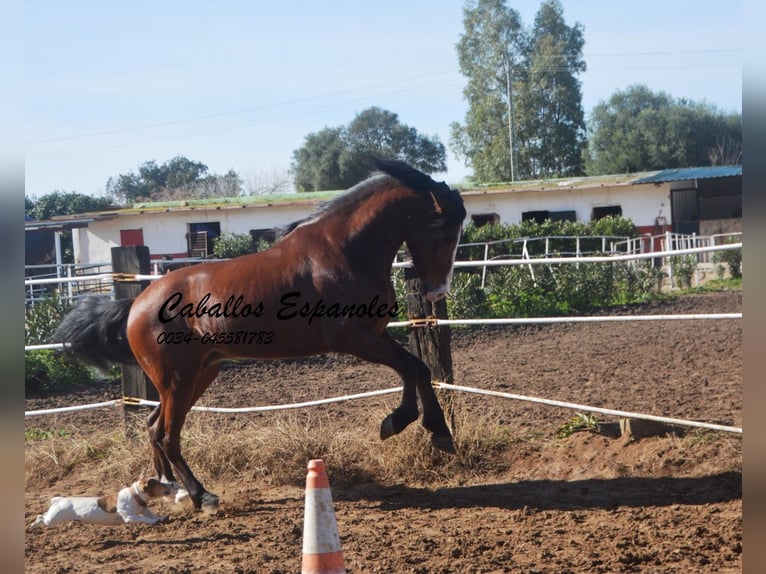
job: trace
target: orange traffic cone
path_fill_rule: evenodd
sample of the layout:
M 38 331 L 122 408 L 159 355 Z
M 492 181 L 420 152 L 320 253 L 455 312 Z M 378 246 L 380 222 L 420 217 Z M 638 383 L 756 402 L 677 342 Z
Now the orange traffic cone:
M 302 574 L 346 574 L 334 512 L 329 482 L 323 461 L 318 459 L 309 461 L 306 483 L 302 569 Z

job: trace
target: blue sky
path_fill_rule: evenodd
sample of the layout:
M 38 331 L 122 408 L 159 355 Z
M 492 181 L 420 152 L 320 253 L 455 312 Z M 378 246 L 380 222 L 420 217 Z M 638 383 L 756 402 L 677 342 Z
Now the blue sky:
M 459 73 L 455 47 L 461 33 L 463 1 L 315 2 L 231 1 L 131 2 L 29 0 L 26 4 L 25 41 L 25 157 L 26 195 L 38 197 L 58 189 L 101 196 L 108 177 L 132 171 L 149 159 L 161 163 L 177 155 L 205 163 L 213 174 L 235 169 L 245 181 L 261 181 L 289 169 L 293 151 L 302 146 L 305 136 L 324 127 L 348 124 L 359 111 L 376 105 L 398 114 L 400 121 L 449 145 L 450 122 L 464 120 L 466 104 L 461 95 L 466 79 Z M 724 111 L 742 111 L 743 22 L 741 4 L 701 0 L 645 1 L 563 0 L 566 23 L 584 24 L 587 71 L 581 77 L 585 114 L 616 91 L 638 82 L 673 96 L 712 103 Z M 470 171 L 448 150 L 447 182 L 457 183 Z M 509 2 L 530 26 L 541 1 Z

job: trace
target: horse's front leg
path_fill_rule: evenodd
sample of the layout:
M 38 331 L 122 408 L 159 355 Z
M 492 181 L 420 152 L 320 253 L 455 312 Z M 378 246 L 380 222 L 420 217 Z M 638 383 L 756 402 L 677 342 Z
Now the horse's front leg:
M 162 443 L 162 450 L 181 480 L 195 508 L 210 513 L 215 513 L 219 503 L 218 496 L 207 491 L 193 473 L 181 454 L 180 437 L 182 427 L 189 409 L 175 401 L 171 399 L 164 401 L 163 415 L 164 414 L 165 431 Z
M 419 393 L 423 407 L 423 426 L 432 433 L 432 444 L 437 448 L 446 452 L 455 453 L 453 439 L 432 386 L 430 371 L 422 361 L 405 350 L 385 332 L 379 336 L 367 332 L 357 333 L 350 337 L 342 352 L 346 352 L 368 361 L 389 366 L 397 372 L 403 381 L 402 399 L 400 405 L 382 421 L 380 432 L 380 437 L 384 440 L 400 432 L 418 417 L 417 397 Z
M 154 451 L 156 469 L 170 479 L 175 472 L 185 489 L 179 489 L 176 494 L 176 503 L 188 496 L 196 509 L 211 513 L 216 512 L 219 502 L 218 496 L 207 491 L 193 473 L 181 454 L 181 431 L 189 411 L 217 375 L 219 369 L 216 364 L 201 368 L 189 362 L 187 372 L 155 372 L 152 381 L 157 380 L 156 387 L 160 396 L 160 407 L 150 415 L 150 437 Z
M 176 503 L 180 503 L 189 498 L 189 494 L 185 487 L 177 481 L 172 466 L 164 452 L 163 447 L 165 427 L 164 418 L 162 415 L 162 402 L 151 413 L 147 419 L 149 438 L 153 456 L 154 464 L 158 479 L 163 482 L 170 483 L 173 487 L 173 491 L 170 496 Z

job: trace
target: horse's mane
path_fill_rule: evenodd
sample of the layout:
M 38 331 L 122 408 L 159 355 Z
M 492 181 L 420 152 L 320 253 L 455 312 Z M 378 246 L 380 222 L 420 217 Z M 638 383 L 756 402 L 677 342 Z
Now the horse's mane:
M 355 185 L 342 194 L 335 198 L 321 203 L 311 215 L 291 223 L 286 226 L 279 229 L 278 234 L 279 239 L 283 237 L 305 222 L 316 219 L 322 216 L 330 213 L 334 213 L 345 208 L 345 207 L 359 203 L 377 191 L 381 186 L 380 184 L 388 177 L 384 174 L 374 174 Z
M 393 178 L 413 189 L 424 192 L 434 191 L 448 201 L 460 198 L 459 193 L 451 188 L 444 182 L 437 182 L 425 174 L 403 162 L 395 160 L 372 159 L 372 162 L 379 173 L 374 173 L 369 177 L 355 185 L 341 195 L 331 200 L 324 202 L 308 217 L 293 222 L 278 230 L 278 235 L 280 239 L 305 222 L 316 219 L 324 215 L 337 212 L 349 206 L 359 203 L 378 191 L 389 178 Z M 465 215 L 464 211 L 460 217 L 461 221 Z

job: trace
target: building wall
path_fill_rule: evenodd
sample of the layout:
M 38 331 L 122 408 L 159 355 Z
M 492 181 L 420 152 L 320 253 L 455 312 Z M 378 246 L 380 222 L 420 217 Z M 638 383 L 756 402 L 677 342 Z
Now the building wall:
M 249 233 L 251 229 L 257 229 L 283 226 L 308 215 L 315 209 L 315 205 L 296 204 L 281 206 L 276 205 L 228 209 L 219 209 L 207 210 L 202 209 L 161 212 L 126 213 L 114 218 L 91 222 L 87 228 L 79 229 L 75 245 L 77 263 L 111 262 L 111 248 L 120 245 L 120 230 L 131 229 L 143 229 L 144 245 L 148 246 L 153 259 L 164 256 L 185 257 L 188 249 L 187 242 L 188 224 L 195 222 L 220 222 L 221 233 Z
M 221 232 L 249 233 L 253 229 L 263 229 L 283 226 L 310 215 L 317 207 L 316 201 L 299 203 L 262 205 L 233 208 L 213 209 L 175 210 L 163 212 L 123 213 L 113 218 L 95 221 L 85 228 L 75 230 L 75 252 L 78 263 L 110 262 L 111 248 L 120 245 L 120 229 L 142 229 L 144 241 L 155 259 L 163 256 L 186 257 L 188 224 L 192 222 L 220 222 Z M 500 222 L 510 224 L 521 223 L 524 211 L 575 211 L 578 220 L 590 222 L 593 207 L 620 206 L 624 217 L 630 218 L 643 233 L 654 233 L 658 216 L 665 216 L 667 225 L 671 223 L 669 190 L 667 185 L 646 184 L 642 185 L 622 185 L 609 187 L 512 191 L 471 191 L 463 194 L 467 214 L 496 213 L 500 215 Z
M 666 185 L 644 184 L 646 185 L 626 185 L 609 187 L 564 189 L 558 190 L 490 191 L 483 192 L 475 191 L 464 193 L 464 199 L 468 213 L 499 213 L 501 223 L 513 224 L 522 222 L 522 213 L 530 211 L 575 211 L 577 219 L 586 223 L 590 221 L 593 208 L 619 205 L 622 209 L 622 215 L 632 220 L 639 228 L 654 227 L 658 217 L 664 216 L 668 224 L 671 224 L 670 201 L 670 193 Z

